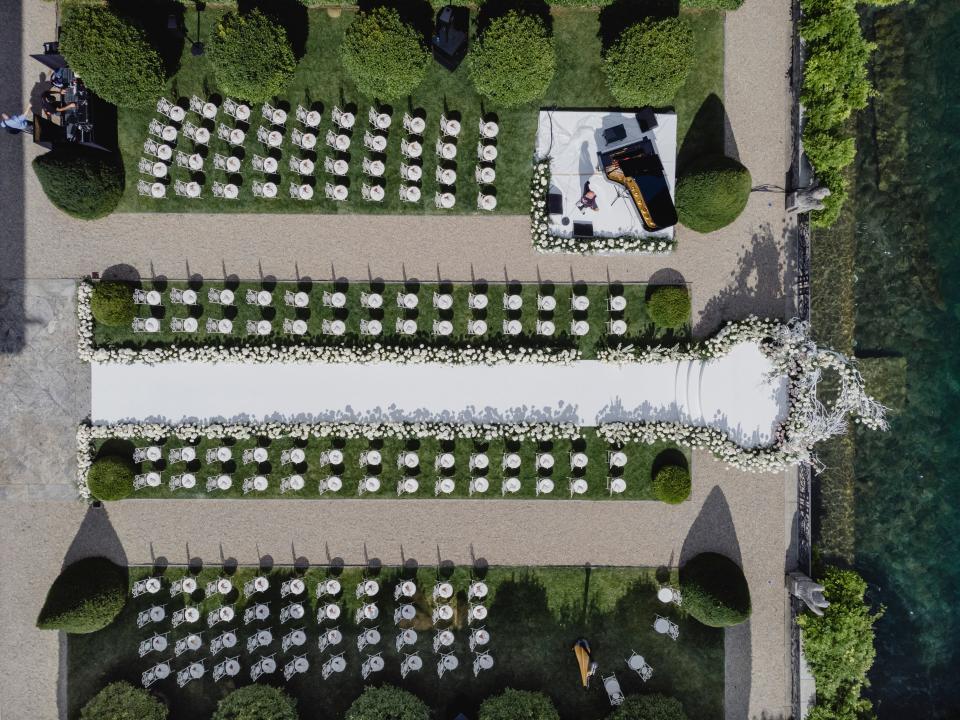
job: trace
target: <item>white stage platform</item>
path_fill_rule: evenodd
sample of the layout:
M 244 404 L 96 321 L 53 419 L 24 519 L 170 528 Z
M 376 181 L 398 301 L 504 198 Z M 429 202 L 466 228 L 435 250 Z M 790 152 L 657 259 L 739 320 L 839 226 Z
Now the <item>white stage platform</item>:
M 774 430 L 787 411 L 786 378 L 768 378 L 772 366 L 754 343 L 741 344 L 721 359 L 705 362 L 611 364 L 585 360 L 568 365 L 499 365 L 495 366 L 302 364 L 92 364 L 92 419 L 96 424 L 129 421 L 169 422 L 276 421 L 413 421 L 482 422 L 569 421 L 582 425 L 621 420 L 664 420 L 718 428 L 746 448 L 769 444 Z
M 671 196 L 675 196 L 677 125 L 675 113 L 656 113 L 657 127 L 646 133 L 642 132 L 635 113 L 591 111 L 540 111 L 536 147 L 536 157 L 551 157 L 551 192 L 563 194 L 563 214 L 549 216 L 551 234 L 562 237 L 573 237 L 574 222 L 591 222 L 595 237 L 619 237 L 624 236 L 673 238 L 673 227 L 655 233 L 647 232 L 643 226 L 638 211 L 623 186 L 608 180 L 599 165 L 598 152 L 611 150 L 631 144 L 645 137 L 651 140 L 663 165 Z M 587 181 L 597 195 L 598 211 L 587 209 L 581 212 L 576 207 Z M 627 136 L 621 140 L 608 144 L 604 140 L 603 131 L 622 124 Z M 569 222 L 563 225 L 562 218 L 567 218 Z

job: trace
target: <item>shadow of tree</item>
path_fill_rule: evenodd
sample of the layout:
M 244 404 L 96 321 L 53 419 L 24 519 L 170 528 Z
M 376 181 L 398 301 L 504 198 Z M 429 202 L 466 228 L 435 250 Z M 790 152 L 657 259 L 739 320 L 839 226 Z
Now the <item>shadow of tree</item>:
M 103 556 L 123 567 L 127 567 L 127 556 L 120 540 L 109 519 L 108 511 L 104 508 L 91 507 L 87 512 L 79 528 L 64 557 L 63 568 L 79 560 L 89 557 Z
M 385 7 L 395 9 L 399 14 L 402 20 L 413 27 L 421 34 L 425 41 L 429 40 L 433 32 L 434 24 L 434 9 L 427 0 L 360 0 L 358 7 L 361 12 L 366 12 L 378 7 Z
M 787 252 L 781 253 L 781 245 L 790 230 L 784 230 L 780 241 L 774 238 L 773 231 L 769 224 L 764 224 L 752 234 L 750 243 L 739 259 L 727 285 L 709 300 L 694 323 L 695 335 L 702 337 L 713 332 L 727 321 L 742 319 L 750 315 L 782 317 L 791 309 L 788 300 L 789 289 L 785 283 L 785 279 L 793 276 L 794 258 L 791 250 L 791 243 L 786 243 Z
M 614 0 L 616 1 L 602 8 L 599 15 L 600 27 L 598 34 L 601 41 L 601 47 L 605 51 L 614 43 L 623 30 L 649 17 L 659 18 L 668 17 L 676 17 L 679 13 L 679 0 L 647 0 L 641 3 L 634 0 Z
M 167 77 L 172 77 L 179 70 L 185 38 L 183 30 L 184 26 L 186 9 L 183 3 L 172 0 L 153 0 L 147 3 L 140 0 L 109 0 L 108 5 L 117 14 L 131 19 L 145 30 L 147 38 L 160 54 Z M 130 72 L 137 72 L 137 68 L 130 68 Z
M 716 94 L 712 93 L 703 102 L 695 115 L 678 152 L 676 164 L 678 175 L 682 173 L 691 163 L 705 156 L 714 155 L 725 155 L 739 160 L 739 156 L 729 119 L 722 101 Z

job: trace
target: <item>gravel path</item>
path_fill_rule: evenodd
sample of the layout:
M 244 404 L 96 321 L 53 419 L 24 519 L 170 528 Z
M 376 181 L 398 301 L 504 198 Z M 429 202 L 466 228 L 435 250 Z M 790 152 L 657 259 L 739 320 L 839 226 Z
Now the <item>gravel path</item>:
M 202 216 L 120 215 L 89 224 L 73 221 L 50 207 L 31 172 L 25 173 L 22 195 L 13 187 L 2 195 L 4 221 L 0 226 L 0 311 L 6 351 L 24 350 L 3 359 L 0 390 L 18 389 L 16 408 L 0 446 L 0 708 L 4 720 L 52 720 L 61 717 L 60 639 L 32 628 L 46 589 L 65 561 L 96 553 L 143 563 L 160 554 L 178 562 L 193 554 L 216 563 L 224 555 L 252 562 L 265 553 L 284 563 L 301 554 L 317 564 L 337 555 L 352 563 L 378 556 L 385 564 L 412 557 L 427 565 L 441 558 L 465 563 L 478 556 L 492 563 L 674 565 L 698 550 L 719 550 L 741 560 L 750 584 L 755 612 L 749 623 L 728 633 L 726 647 L 726 718 L 789 716 L 789 674 L 783 558 L 790 564 L 796 481 L 792 473 L 758 476 L 732 471 L 699 452 L 694 455 L 694 495 L 676 509 L 653 503 L 444 503 L 442 516 L 434 503 L 357 502 L 183 503 L 128 502 L 99 513 L 69 500 L 74 448 L 73 427 L 88 408 L 88 375 L 71 357 L 74 344 L 69 313 L 43 309 L 63 306 L 63 286 L 17 282 L 22 279 L 74 278 L 118 264 L 134 265 L 142 275 L 274 276 L 467 278 L 677 280 L 691 282 L 697 333 L 709 333 L 725 320 L 750 314 L 790 316 L 791 232 L 779 193 L 754 193 L 743 216 L 731 226 L 707 237 L 679 230 L 679 250 L 668 256 L 569 257 L 540 255 L 531 250 L 526 217 Z M 790 11 L 789 0 L 749 0 L 726 20 L 726 105 L 730 126 L 727 149 L 752 170 L 754 184 L 782 185 L 788 167 Z M 54 4 L 22 1 L 0 7 L 2 51 L 14 78 L 22 60 L 22 97 L 28 98 L 42 68 L 25 57 L 55 35 Z M 0 182 L 20 179 L 9 167 L 33 159 L 37 148 L 11 146 L 22 138 L 3 137 L 0 159 L 7 168 Z M 44 432 L 35 443 L 26 442 L 30 427 Z

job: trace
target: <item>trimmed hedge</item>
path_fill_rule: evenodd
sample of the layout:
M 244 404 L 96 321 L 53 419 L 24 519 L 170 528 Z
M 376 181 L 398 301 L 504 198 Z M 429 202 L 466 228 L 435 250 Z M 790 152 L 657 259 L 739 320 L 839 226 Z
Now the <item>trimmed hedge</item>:
M 125 171 L 119 155 L 78 146 L 58 145 L 51 151 L 33 159 L 33 168 L 47 197 L 54 206 L 73 217 L 81 219 L 97 219 L 110 214 L 117 206 L 122 196 L 125 183 Z
M 130 460 L 116 456 L 106 456 L 97 459 L 93 462 L 88 472 L 87 481 L 91 494 L 96 498 L 103 501 L 121 500 L 129 496 L 132 492 L 132 486 L 135 473 L 134 468 Z
M 166 72 L 160 55 L 150 42 L 144 30 L 132 22 L 116 14 L 107 7 L 70 4 L 62 20 L 59 47 L 70 66 L 98 96 L 115 105 L 127 107 L 148 107 L 154 105 L 165 88 Z
M 695 52 L 693 31 L 685 17 L 648 18 L 625 29 L 603 55 L 602 65 L 610 92 L 620 105 L 627 106 L 662 106 L 670 104 L 685 81 L 693 65 Z
M 132 288 L 125 283 L 104 281 L 95 284 L 91 297 L 91 312 L 97 322 L 107 326 L 120 326 L 129 325 L 136 315 L 136 308 L 133 301 Z
M 127 600 L 128 583 L 127 570 L 102 557 L 92 557 L 75 562 L 64 569 L 51 586 L 37 620 L 37 628 L 47 630 L 62 630 L 69 633 L 82 634 L 94 632 L 108 626 L 125 607 Z
M 378 687 L 367 687 L 361 695 L 352 703 L 345 716 L 345 720 L 430 720 L 431 712 L 427 705 L 416 696 L 406 690 L 390 685 L 386 685 Z
M 690 615 L 705 625 L 713 627 L 727 627 L 739 624 L 747 620 L 751 613 L 751 603 L 748 585 L 741 568 L 732 560 L 718 553 L 707 552 L 697 555 L 680 568 L 680 583 L 684 606 Z
M 157 698 L 147 691 L 136 687 L 126 682 L 116 682 L 106 686 L 81 709 L 80 720 L 166 720 L 169 715 L 168 708 Z
M 698 160 L 690 167 L 684 170 L 677 182 L 676 203 L 679 221 L 685 226 L 700 233 L 709 233 L 729 225 L 742 213 L 748 201 L 752 185 L 752 178 L 748 169 L 734 159 L 722 156 L 707 156 Z
M 689 470 L 683 466 L 669 465 L 660 469 L 655 476 L 653 484 L 653 492 L 656 499 L 669 504 L 678 504 L 684 501 L 689 497 L 691 488 L 691 478 Z
M 293 49 L 285 29 L 255 8 L 247 14 L 232 12 L 225 14 L 218 23 L 206 50 L 218 84 L 225 93 L 256 102 L 266 100 L 282 92 L 292 77 L 297 65 Z
M 544 96 L 554 76 L 556 60 L 554 43 L 542 18 L 512 10 L 505 15 L 494 18 L 476 41 L 467 58 L 470 76 L 478 93 L 504 107 L 511 107 L 531 102 Z
M 414 27 L 404 22 L 396 9 L 382 6 L 366 12 L 358 13 L 347 30 L 340 49 L 341 61 L 361 92 L 385 100 L 393 100 L 408 95 L 421 84 L 425 76 L 430 55 L 423 38 Z
M 609 716 L 608 720 L 689 720 L 681 703 L 676 699 L 657 693 L 647 695 L 633 695 L 627 696 L 623 703 Z
M 295 699 L 282 690 L 271 686 L 254 684 L 237 689 L 221 699 L 211 720 L 299 720 Z
M 502 694 L 490 697 L 483 701 L 479 709 L 478 720 L 559 720 L 559 714 L 549 697 L 543 693 L 511 689 L 507 688 Z
M 648 316 L 658 327 L 675 329 L 684 327 L 689 321 L 691 309 L 690 295 L 684 286 L 657 286 L 651 290 L 646 304 Z

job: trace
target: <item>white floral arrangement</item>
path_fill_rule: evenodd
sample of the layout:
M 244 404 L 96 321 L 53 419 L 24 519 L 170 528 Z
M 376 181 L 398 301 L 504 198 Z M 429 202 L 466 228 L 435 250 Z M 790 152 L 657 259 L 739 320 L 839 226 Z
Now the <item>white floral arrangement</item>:
M 583 357 L 581 351 L 575 348 L 543 348 L 509 344 L 502 347 L 479 345 L 464 347 L 444 347 L 421 343 L 411 346 L 375 342 L 360 346 L 292 344 L 274 344 L 258 346 L 183 346 L 175 344 L 158 348 L 97 348 L 94 343 L 94 320 L 91 309 L 92 282 L 85 279 L 79 283 L 77 298 L 78 338 L 78 354 L 81 361 L 97 363 L 156 364 L 168 362 L 234 363 L 309 363 L 318 362 L 334 364 L 355 363 L 363 364 L 376 363 L 416 364 L 433 363 L 465 365 L 538 364 L 568 364 Z
M 380 439 L 426 439 L 448 440 L 463 439 L 528 441 L 571 440 L 581 439 L 582 428 L 573 423 L 483 423 L 459 424 L 440 422 L 384 422 L 372 423 L 336 422 L 297 423 L 265 422 L 261 423 L 208 424 L 188 423 L 176 425 L 156 423 L 122 423 L 107 425 L 79 424 L 77 431 L 77 484 L 80 497 L 89 501 L 91 497 L 86 478 L 94 458 L 94 445 L 97 440 L 115 439 L 160 442 L 171 437 L 186 442 L 201 440 L 248 440 L 255 437 L 264 437 L 274 440 L 289 439 L 330 438 L 375 440 Z
M 550 183 L 550 157 L 535 160 L 532 177 L 530 194 L 531 210 L 531 235 L 534 247 L 540 252 L 549 253 L 573 253 L 585 255 L 619 253 L 646 253 L 650 254 L 669 253 L 675 248 L 674 238 L 657 236 L 643 237 L 629 235 L 614 237 L 565 237 L 551 234 L 547 206 Z

